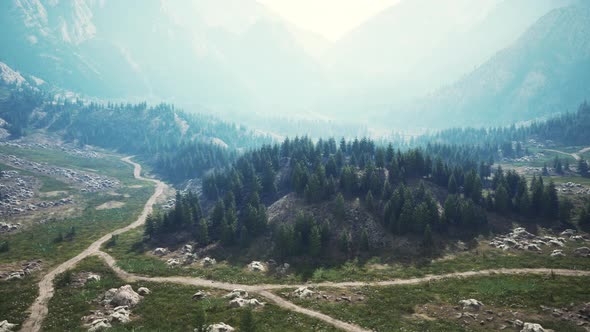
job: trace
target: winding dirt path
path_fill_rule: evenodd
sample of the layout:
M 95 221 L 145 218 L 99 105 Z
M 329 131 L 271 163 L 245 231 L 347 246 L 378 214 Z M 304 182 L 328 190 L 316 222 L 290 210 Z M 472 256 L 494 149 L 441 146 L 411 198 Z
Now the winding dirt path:
M 284 309 L 300 313 L 318 319 L 344 331 L 353 332 L 371 332 L 354 324 L 344 322 L 319 312 L 298 306 L 271 292 L 273 290 L 306 286 L 349 287 L 409 285 L 453 278 L 462 278 L 478 276 L 528 274 L 546 275 L 551 273 L 563 276 L 590 276 L 590 271 L 586 271 L 559 269 L 496 269 L 451 273 L 440 275 L 429 275 L 424 277 L 373 282 L 343 282 L 337 283 L 327 282 L 312 284 L 269 284 L 247 285 L 228 283 L 193 277 L 149 277 L 136 275 L 123 270 L 116 264 L 116 260 L 108 254 L 100 251 L 100 247 L 114 235 L 120 234 L 142 225 L 151 211 L 156 200 L 163 192 L 166 185 L 160 181 L 152 179 L 146 179 L 141 176 L 141 166 L 131 161 L 131 157 L 126 157 L 121 160 L 134 165 L 134 178 L 156 183 L 156 190 L 146 203 L 142 212 L 136 221 L 127 226 L 109 233 L 102 237 L 77 256 L 63 263 L 43 277 L 39 284 L 39 296 L 30 308 L 31 315 L 23 324 L 21 331 L 26 332 L 32 331 L 36 332 L 41 330 L 42 323 L 48 312 L 48 303 L 54 293 L 53 281 L 55 276 L 73 267 L 84 258 L 93 255 L 101 257 L 117 274 L 121 278 L 129 282 L 142 281 L 179 284 L 193 286 L 232 290 L 238 288 L 257 294 Z
M 22 325 L 21 331 L 26 332 L 36 332 L 41 330 L 42 323 L 48 312 L 48 303 L 54 293 L 54 287 L 53 282 L 55 277 L 73 267 L 79 262 L 87 257 L 95 254 L 99 251 L 102 244 L 109 240 L 111 236 L 120 234 L 142 225 L 145 221 L 146 217 L 151 213 L 153 206 L 157 199 L 163 192 L 166 185 L 162 182 L 158 180 L 145 178 L 141 176 L 141 165 L 131 161 L 132 156 L 120 159 L 134 166 L 134 177 L 137 179 L 156 183 L 156 187 L 154 193 L 145 204 L 142 212 L 136 221 L 125 227 L 116 230 L 105 235 L 93 243 L 81 253 L 67 261 L 61 264 L 45 275 L 39 283 L 39 295 L 29 310 L 31 313 L 29 317 Z
M 549 151 L 564 155 L 567 155 L 572 157 L 577 161 L 581 160 L 581 155 L 589 151 L 590 151 L 590 147 L 586 147 L 576 152 L 572 153 L 565 152 L 557 150 L 551 149 L 546 149 L 544 150 Z

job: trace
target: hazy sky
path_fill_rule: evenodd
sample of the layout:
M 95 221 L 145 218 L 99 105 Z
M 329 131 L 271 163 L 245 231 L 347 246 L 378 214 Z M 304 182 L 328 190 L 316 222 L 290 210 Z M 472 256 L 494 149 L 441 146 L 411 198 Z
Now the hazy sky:
M 288 20 L 302 28 L 315 32 L 331 40 L 336 40 L 350 30 L 354 28 L 368 18 L 376 14 L 385 8 L 398 2 L 400 0 L 256 0 L 261 3 L 265 4 Z

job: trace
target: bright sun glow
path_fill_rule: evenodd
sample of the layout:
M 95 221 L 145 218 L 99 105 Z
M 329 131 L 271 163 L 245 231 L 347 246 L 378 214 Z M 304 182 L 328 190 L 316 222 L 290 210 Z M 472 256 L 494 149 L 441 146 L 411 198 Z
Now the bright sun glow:
M 298 26 L 305 29 L 315 32 L 331 40 L 336 40 L 341 37 L 347 32 L 353 29 L 370 17 L 376 14 L 389 6 L 396 4 L 400 0 L 258 0 Z

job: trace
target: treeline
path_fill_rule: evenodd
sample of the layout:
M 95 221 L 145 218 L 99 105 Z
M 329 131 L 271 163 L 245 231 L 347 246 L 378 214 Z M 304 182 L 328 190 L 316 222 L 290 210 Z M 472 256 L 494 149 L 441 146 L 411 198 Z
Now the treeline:
M 67 140 L 77 142 L 81 145 L 89 144 L 130 154 L 140 155 L 153 164 L 155 170 L 170 181 L 178 182 L 199 176 L 205 171 L 214 168 L 221 168 L 231 164 L 239 150 L 253 148 L 272 141 L 269 137 L 254 134 L 245 128 L 221 121 L 211 116 L 189 114 L 177 109 L 172 105 L 162 104 L 151 107 L 146 103 L 132 104 L 94 103 L 84 103 L 80 100 L 73 102 L 67 99 L 54 100 L 43 92 L 29 89 L 22 89 L 13 91 L 1 102 L 0 115 L 10 123 L 9 129 L 14 137 L 21 135 L 29 128 L 46 128 L 50 131 L 59 132 Z
M 584 101 L 579 107 L 577 112 L 557 116 L 544 121 L 536 121 L 530 124 L 519 126 L 484 128 L 454 128 L 441 131 L 437 133 L 424 135 L 414 138 L 410 142 L 410 146 L 425 146 L 429 144 L 441 144 L 462 146 L 467 147 L 471 146 L 480 147 L 485 150 L 492 151 L 500 151 L 504 157 L 519 157 L 527 153 L 519 146 L 511 142 L 522 142 L 530 139 L 549 140 L 566 145 L 590 145 L 590 136 L 586 134 L 590 131 L 590 105 Z

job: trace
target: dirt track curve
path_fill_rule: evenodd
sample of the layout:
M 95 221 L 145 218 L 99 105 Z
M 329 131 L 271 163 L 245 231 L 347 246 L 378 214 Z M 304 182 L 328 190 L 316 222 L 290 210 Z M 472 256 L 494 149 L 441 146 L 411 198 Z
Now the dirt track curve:
M 552 274 L 566 276 L 590 276 L 590 271 L 586 271 L 559 269 L 496 269 L 450 273 L 441 275 L 430 275 L 418 278 L 400 279 L 372 282 L 345 282 L 337 283 L 327 282 L 312 284 L 271 284 L 245 285 L 222 282 L 192 277 L 151 277 L 141 276 L 129 273 L 117 266 L 115 258 L 99 250 L 101 245 L 108 241 L 112 235 L 117 235 L 142 225 L 150 212 L 156 200 L 163 192 L 165 184 L 160 181 L 141 177 L 141 166 L 133 162 L 128 157 L 121 160 L 133 164 L 135 178 L 153 182 L 157 185 L 154 193 L 146 203 L 141 214 L 135 222 L 123 228 L 113 231 L 90 245 L 87 249 L 75 257 L 63 263 L 43 277 L 39 284 L 39 295 L 30 310 L 31 314 L 20 331 L 27 332 L 31 331 L 36 332 L 41 330 L 42 323 L 48 312 L 48 303 L 54 292 L 53 281 L 55 276 L 73 267 L 80 261 L 88 256 L 95 255 L 100 257 L 123 279 L 129 282 L 142 281 L 179 284 L 193 286 L 214 288 L 228 290 L 239 288 L 258 295 L 285 309 L 303 314 L 323 321 L 342 330 L 352 332 L 370 332 L 356 325 L 344 322 L 324 314 L 298 306 L 269 291 L 286 288 L 295 288 L 305 286 L 350 287 L 373 286 L 387 286 L 416 284 L 453 278 L 460 278 L 505 274 L 537 274 L 545 275 Z
M 565 152 L 557 150 L 550 149 L 546 149 L 544 150 L 549 151 L 557 153 L 564 155 L 567 155 L 572 157 L 577 161 L 581 160 L 581 155 L 585 153 L 590 151 L 590 147 L 586 147 L 576 152 L 572 153 Z

